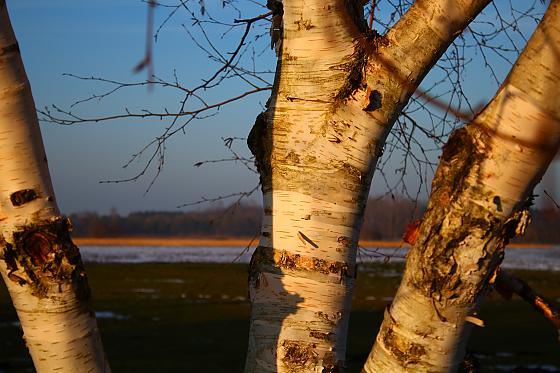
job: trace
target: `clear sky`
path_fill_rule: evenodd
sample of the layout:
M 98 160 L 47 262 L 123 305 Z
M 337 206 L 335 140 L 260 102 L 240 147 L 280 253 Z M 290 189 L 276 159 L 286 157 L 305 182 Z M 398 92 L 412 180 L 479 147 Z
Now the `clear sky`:
M 262 109 L 269 93 L 264 92 L 240 101 L 230 107 L 223 107 L 218 115 L 189 125 L 185 133 L 171 138 L 167 143 L 164 168 L 149 193 L 145 194 L 155 170 L 150 168 L 147 175 L 137 181 L 117 184 L 98 183 L 103 180 L 122 179 L 133 176 L 143 168 L 146 157 L 124 169 L 123 165 L 144 145 L 161 134 L 168 122 L 155 119 L 145 121 L 125 120 L 75 126 L 63 126 L 46 123 L 41 125 L 52 177 L 60 207 L 64 213 L 83 211 L 108 212 L 112 207 L 121 213 L 142 210 L 175 210 L 177 205 L 251 189 L 258 183 L 257 176 L 239 163 L 218 163 L 195 167 L 197 161 L 227 158 L 231 156 L 220 137 L 246 137 L 256 116 Z M 100 77 L 128 82 L 145 80 L 145 74 L 133 74 L 132 69 L 142 58 L 145 50 L 146 4 L 138 0 L 8 0 L 8 7 L 30 81 L 36 103 L 39 108 L 53 104 L 65 108 L 77 100 L 104 92 L 109 86 L 63 77 L 63 73 Z M 178 12 L 163 29 L 155 46 L 155 74 L 172 80 L 174 68 L 180 82 L 191 87 L 209 75 L 216 64 L 192 44 L 182 25 L 193 25 L 187 14 Z M 158 87 L 150 93 L 143 88 L 134 88 L 105 99 L 78 106 L 72 111 L 85 115 L 93 116 L 145 108 L 159 111 L 178 107 L 179 96 Z M 484 103 L 497 88 L 479 62 L 474 61 L 464 84 L 465 91 L 474 104 Z M 275 62 L 274 52 L 267 47 L 268 37 L 263 37 L 255 49 L 256 68 L 273 70 Z M 242 29 L 236 29 L 224 36 L 217 32 L 209 35 L 221 49 L 233 51 L 232 41 L 240 35 Z M 226 97 L 246 91 L 246 87 L 232 79 L 227 81 L 220 94 Z M 395 157 L 385 172 L 393 183 L 394 169 L 399 167 L 399 158 Z M 245 16 L 254 16 L 266 11 L 255 6 L 243 9 Z M 170 10 L 156 9 L 156 28 L 165 18 Z M 377 177 L 372 189 L 378 194 L 385 191 L 381 177 Z M 243 156 L 250 154 L 242 140 L 233 145 Z M 496 60 L 499 75 L 503 77 L 509 66 Z M 219 2 L 207 1 L 210 13 L 218 14 L 220 10 L 213 8 Z M 412 175 L 405 178 L 413 190 L 418 183 Z M 435 72 L 427 78 L 427 86 L 438 78 Z M 192 10 L 199 12 L 198 1 L 191 1 Z M 233 19 L 235 14 L 227 13 L 223 17 Z M 258 192 L 253 199 L 259 201 Z M 529 23 L 527 29 L 535 27 Z

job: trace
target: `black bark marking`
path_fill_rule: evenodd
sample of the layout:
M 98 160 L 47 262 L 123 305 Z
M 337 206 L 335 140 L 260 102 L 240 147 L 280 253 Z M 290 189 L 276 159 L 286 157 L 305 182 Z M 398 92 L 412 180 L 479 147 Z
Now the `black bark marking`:
M 271 187 L 271 173 L 272 133 L 270 124 L 267 118 L 267 112 L 262 112 L 257 117 L 247 139 L 248 146 L 251 152 L 255 157 L 255 163 L 260 176 L 260 181 L 263 192 Z
M 38 198 L 39 198 L 39 195 L 35 190 L 31 189 L 25 189 L 14 192 L 10 195 L 10 199 L 13 206 L 21 206 Z
M 20 53 L 20 49 L 18 43 L 16 42 L 14 43 L 9 45 L 2 48 L 0 48 L 0 56 L 7 55 L 5 54 L 15 53 L 19 54 Z
M 367 106 L 361 110 L 370 112 L 381 108 L 382 106 L 382 96 L 380 92 L 376 90 L 374 90 L 369 93 L 368 102 Z
M 279 45 L 283 36 L 283 32 L 282 23 L 284 10 L 283 9 L 283 3 L 278 0 L 268 0 L 266 5 L 268 9 L 272 10 L 272 21 L 270 33 L 271 37 L 271 49 L 273 49 Z
M 320 311 L 319 311 L 315 313 L 315 316 L 320 319 L 324 322 L 332 326 L 335 326 L 342 317 L 342 314 L 339 312 L 334 313 L 330 315 Z
M 348 72 L 348 76 L 344 84 L 339 90 L 334 99 L 334 107 L 336 107 L 354 94 L 358 89 L 366 89 L 367 85 L 365 81 L 364 73 L 370 56 L 378 51 L 379 47 L 387 46 L 388 42 L 386 38 L 375 31 L 367 30 L 369 31 L 364 32 L 364 37 L 356 42 L 354 52 L 352 57 L 352 61 L 347 64 L 345 68 Z
M 362 33 L 367 35 L 367 33 L 371 32 L 367 24 L 367 22 L 364 16 L 364 9 L 365 1 L 345 0 L 346 10 L 349 15 L 353 23 Z
M 337 242 L 341 244 L 342 246 L 346 247 L 350 246 L 352 241 L 350 237 L 345 236 L 341 236 L 337 238 Z
M 2 236 L 1 243 L 3 247 L 2 254 L 2 258 L 5 262 L 8 270 L 7 274 L 9 279 L 21 285 L 26 284 L 26 280 L 14 274 L 18 269 L 18 265 L 16 260 L 17 256 L 13 249 L 13 245 L 6 242 Z
M 312 330 L 309 332 L 309 336 L 317 339 L 323 341 L 328 341 L 330 340 L 330 336 L 334 333 L 328 332 L 324 332 L 316 330 Z
M 334 103 L 335 107 L 342 103 L 359 89 L 361 88 L 365 88 L 364 77 L 364 70 L 367 64 L 367 57 L 362 49 L 357 46 L 354 55 L 354 60 L 347 66 L 348 76 L 344 84 L 339 90 L 334 99 Z
M 320 247 L 314 242 L 306 235 L 303 232 L 299 231 L 298 232 L 298 239 L 299 237 L 301 241 L 310 245 L 314 248 L 316 249 Z
M 341 141 L 338 137 L 334 136 L 329 138 L 328 137 L 328 141 L 332 143 L 337 143 L 337 144 L 341 142 Z
M 497 211 L 499 212 L 503 212 L 501 200 L 499 196 L 494 196 L 493 201 L 493 202 L 496 206 Z

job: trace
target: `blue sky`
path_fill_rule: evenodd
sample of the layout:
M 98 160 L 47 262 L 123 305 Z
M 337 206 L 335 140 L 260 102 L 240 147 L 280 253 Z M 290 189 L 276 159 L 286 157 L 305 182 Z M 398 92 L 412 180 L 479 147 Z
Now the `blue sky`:
M 91 211 L 108 212 L 112 207 L 121 213 L 142 210 L 174 210 L 180 204 L 251 189 L 258 183 L 258 177 L 241 165 L 213 164 L 198 168 L 193 166 L 197 161 L 225 158 L 230 156 L 220 137 L 246 137 L 268 94 L 264 92 L 220 110 L 220 115 L 188 125 L 186 133 L 171 138 L 167 143 L 165 162 L 162 172 L 149 193 L 145 194 L 155 170 L 150 169 L 147 176 L 135 182 L 108 184 L 99 181 L 132 177 L 143 167 L 145 159 L 126 168 L 121 168 L 142 146 L 161 134 L 166 122 L 157 120 L 140 121 L 124 120 L 76 126 L 62 126 L 46 123 L 41 126 L 58 201 L 63 212 Z M 143 80 L 144 74 L 135 75 L 131 71 L 144 55 L 146 16 L 146 4 L 138 0 L 49 0 L 8 0 L 8 7 L 38 108 L 53 104 L 65 108 L 75 101 L 101 92 L 108 87 L 61 76 L 65 73 L 86 76 L 95 76 L 129 82 Z M 164 28 L 155 46 L 155 74 L 172 80 L 174 68 L 181 82 L 191 87 L 209 74 L 216 65 L 191 44 L 182 26 L 191 24 L 186 14 L 177 14 Z M 150 93 L 144 88 L 137 88 L 101 101 L 84 104 L 76 108 L 81 115 L 95 115 L 122 112 L 124 107 L 132 110 L 146 108 L 156 109 L 177 107 L 179 97 L 158 87 Z M 476 104 L 486 102 L 496 88 L 477 59 L 471 66 L 464 87 L 471 101 Z M 263 38 L 257 49 L 259 69 L 274 69 L 274 53 L 264 46 L 269 42 Z M 221 49 L 232 50 L 232 41 L 242 30 L 233 30 L 223 38 L 216 28 L 210 35 Z M 224 97 L 241 92 L 246 88 L 232 79 L 219 92 Z M 394 169 L 399 167 L 399 158 L 390 162 L 386 174 L 393 180 Z M 156 27 L 169 12 L 158 8 L 156 15 Z M 378 176 L 372 189 L 378 193 L 386 190 Z M 508 65 L 495 60 L 500 75 L 505 75 Z M 406 176 L 407 182 L 414 190 L 418 182 L 414 176 Z M 213 8 L 216 2 L 207 2 L 211 14 L 219 14 L 220 9 Z M 235 149 L 247 156 L 248 151 L 242 141 Z M 247 10 L 247 15 L 256 15 L 264 11 L 255 7 Z M 437 72 L 427 78 L 427 84 L 436 79 Z M 223 17 L 231 20 L 236 14 L 226 13 Z M 193 10 L 197 10 L 198 1 L 192 1 Z M 259 201 L 258 193 L 253 200 Z
M 224 108 L 222 116 L 197 123 L 189 128 L 185 134 L 171 139 L 167 145 L 166 163 L 160 176 L 149 193 L 145 195 L 154 170 L 137 182 L 101 185 L 98 181 L 132 177 L 144 163 L 134 164 L 126 170 L 122 168 L 132 154 L 162 132 L 160 121 L 122 121 L 76 126 L 59 126 L 47 123 L 41 125 L 53 180 L 60 207 L 66 213 L 89 210 L 106 212 L 114 206 L 120 212 L 140 210 L 170 210 L 183 203 L 249 189 L 256 185 L 258 178 L 243 168 L 220 164 L 197 168 L 193 166 L 196 161 L 229 157 L 220 137 L 232 136 L 245 137 L 261 107 L 259 101 L 266 100 L 266 94 L 230 108 Z M 144 55 L 146 15 L 146 4 L 136 0 L 102 1 L 25 1 L 8 1 L 8 7 L 30 81 L 37 107 L 54 104 L 65 108 L 77 99 L 88 97 L 103 90 L 103 86 L 61 76 L 67 73 L 136 82 L 145 78 L 144 74 L 135 75 L 131 71 Z M 174 68 L 189 81 L 197 82 L 207 71 L 205 58 L 195 54 L 184 33 L 175 25 L 171 25 L 160 37 L 155 50 L 155 73 L 170 76 Z M 150 95 L 146 89 L 135 89 L 101 102 L 82 106 L 81 113 L 91 114 L 121 112 L 123 107 L 136 108 L 164 106 L 171 107 L 178 101 L 157 88 Z M 269 59 L 273 64 L 273 54 L 269 53 Z

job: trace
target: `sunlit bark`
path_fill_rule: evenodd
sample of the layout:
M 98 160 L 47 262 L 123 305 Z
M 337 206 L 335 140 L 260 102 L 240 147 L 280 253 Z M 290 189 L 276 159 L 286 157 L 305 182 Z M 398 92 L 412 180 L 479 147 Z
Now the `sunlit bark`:
M 347 329 L 354 278 L 357 238 L 374 168 L 392 124 L 418 84 L 452 41 L 489 1 L 418 1 L 386 36 L 379 36 L 365 29 L 360 6 L 350 1 L 285 1 L 283 7 L 277 3 L 273 8 L 283 10 L 283 33 L 273 94 L 266 112 L 259 116 L 249 137 L 249 145 L 257 160 L 264 194 L 264 216 L 260 244 L 251 260 L 249 285 L 252 310 L 246 372 L 327 372 L 344 370 Z
M 391 306 L 386 312 L 382 326 L 365 367 L 365 372 L 448 372 L 457 370 L 463 358 L 470 327 L 481 322 L 476 314 L 478 304 L 482 301 L 504 256 L 504 248 L 512 236 L 522 233 L 526 224 L 533 191 L 560 145 L 560 64 L 560 1 L 553 0 L 543 19 L 507 78 L 493 100 L 470 124 L 452 134 L 444 150 L 434 179 L 428 208 L 424 216 L 416 242 L 408 255 L 405 273 L 397 294 Z
M 0 176 L 0 271 L 8 289 L 22 326 L 26 343 L 37 372 L 109 372 L 93 312 L 89 306 L 90 291 L 77 247 L 72 242 L 69 235 L 70 225 L 60 214 L 56 204 L 30 87 L 21 59 L 17 42 L 10 24 L 5 2 L 0 0 Z

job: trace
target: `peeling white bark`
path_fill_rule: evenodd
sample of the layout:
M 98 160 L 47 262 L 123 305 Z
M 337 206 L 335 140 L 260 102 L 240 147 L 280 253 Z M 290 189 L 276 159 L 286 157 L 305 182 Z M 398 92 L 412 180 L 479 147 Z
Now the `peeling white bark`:
M 503 85 L 493 100 L 471 124 L 453 134 L 445 148 L 434 180 L 428 208 L 421 225 L 419 237 L 408 255 L 405 273 L 395 299 L 386 314 L 375 344 L 364 368 L 365 372 L 449 372 L 458 370 L 464 356 L 466 343 L 472 323 L 467 322 L 476 310 L 489 288 L 492 275 L 503 258 L 505 246 L 513 235 L 522 233 L 527 220 L 526 208 L 530 195 L 560 146 L 560 106 L 557 99 L 560 92 L 560 71 L 558 63 L 560 47 L 560 1 L 553 0 L 543 19 Z
M 77 249 L 71 242 L 68 235 L 69 226 L 60 214 L 55 201 L 43 145 L 29 83 L 26 76 L 4 1 L 0 1 L 0 173 L 2 177 L 0 181 L 0 272 L 6 284 L 21 323 L 26 343 L 38 372 L 110 372 L 103 350 L 93 311 L 89 308 L 89 290 Z

